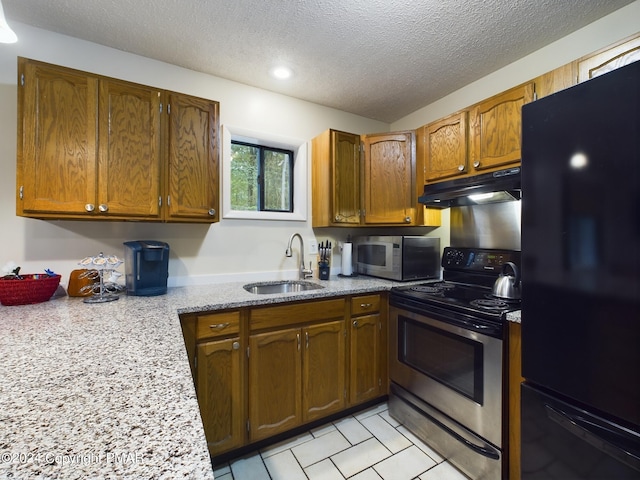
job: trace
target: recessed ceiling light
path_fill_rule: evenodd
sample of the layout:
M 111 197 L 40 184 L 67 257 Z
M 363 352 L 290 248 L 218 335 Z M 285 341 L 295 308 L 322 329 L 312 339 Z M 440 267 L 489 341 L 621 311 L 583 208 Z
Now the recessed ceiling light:
M 278 79 L 286 79 L 291 77 L 292 73 L 291 69 L 287 67 L 281 66 L 282 67 L 277 67 L 273 68 L 271 72 L 272 76 Z

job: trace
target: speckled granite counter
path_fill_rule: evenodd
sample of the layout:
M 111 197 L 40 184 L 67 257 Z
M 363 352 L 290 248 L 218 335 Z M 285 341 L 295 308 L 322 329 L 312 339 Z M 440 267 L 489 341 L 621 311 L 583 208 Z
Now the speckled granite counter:
M 121 297 L 118 301 L 101 304 L 86 304 L 79 298 L 60 298 L 29 306 L 0 307 L 0 478 L 80 479 L 85 478 L 213 478 L 201 420 L 178 317 L 180 313 L 203 311 L 388 290 L 397 283 L 368 277 L 333 278 L 329 281 L 316 281 L 326 288 L 296 293 L 257 295 L 242 290 L 244 282 L 173 288 L 166 295 L 154 297 Z
M 79 298 L 60 298 L 29 306 L 0 307 L 0 478 L 82 479 L 87 478 L 213 478 L 201 420 L 178 317 L 182 313 L 385 290 L 394 286 L 393 282 L 362 277 L 321 282 L 325 289 L 275 295 L 256 295 L 243 291 L 241 282 L 169 289 L 168 295 L 153 297 L 122 296 L 118 301 L 101 304 L 86 304 Z

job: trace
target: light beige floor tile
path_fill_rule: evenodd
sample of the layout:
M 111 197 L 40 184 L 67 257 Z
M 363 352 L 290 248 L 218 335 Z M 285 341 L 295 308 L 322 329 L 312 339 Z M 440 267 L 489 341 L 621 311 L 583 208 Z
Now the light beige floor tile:
M 230 463 L 232 473 L 235 480 L 269 480 L 270 478 L 262 458 L 258 452 L 235 460 Z
M 289 449 L 291 449 L 297 446 L 312 440 L 315 438 L 308 432 L 304 433 L 304 434 L 291 438 L 285 440 L 281 442 L 268 446 L 261 450 L 262 457 L 268 457 Z
M 386 402 L 384 402 L 362 411 L 354 415 L 356 419 L 361 420 L 370 416 L 379 414 L 383 412 L 388 410 L 388 406 Z
M 314 436 L 312 437 L 317 438 L 328 433 L 336 430 L 336 428 L 331 422 L 327 424 L 311 430 L 310 433 Z
M 436 462 L 418 448 L 412 445 L 408 448 L 379 463 L 373 467 L 380 476 L 385 480 L 410 480 L 414 478 L 436 465 Z
M 292 451 L 303 468 L 305 468 L 317 462 L 333 455 L 350 447 L 351 446 L 338 430 L 334 431 L 293 448 Z
M 421 480 L 470 480 L 454 467 L 450 464 L 445 462 L 440 464 L 433 468 L 429 470 L 418 478 Z
M 371 438 L 331 457 L 331 459 L 345 477 L 349 477 L 366 469 L 392 455 L 376 438 Z
M 410 446 L 411 442 L 403 435 L 394 428 L 379 415 L 375 415 L 370 417 L 364 418 L 361 422 L 379 441 L 393 453 L 396 453 Z
M 415 445 L 421 450 L 428 455 L 437 463 L 441 463 L 445 460 L 441 455 L 434 450 L 417 437 L 411 432 L 403 426 L 401 426 L 396 429 L 405 436 Z
M 372 437 L 372 433 L 367 430 L 358 420 L 353 417 L 348 417 L 333 423 L 347 440 L 353 445 L 357 444 Z
M 381 412 L 379 415 L 386 421 L 395 428 L 401 425 L 397 420 L 390 416 L 389 412 L 388 411 Z
M 292 450 L 286 450 L 286 451 L 276 454 L 264 459 L 264 462 L 270 475 L 272 480 L 307 480 L 307 477 L 291 451 Z
M 378 474 L 373 468 L 370 468 L 350 478 L 349 480 L 382 480 L 380 476 Z
M 305 472 L 310 480 L 344 480 L 344 477 L 330 459 L 326 459 L 322 461 L 309 466 L 310 467 L 305 468 Z

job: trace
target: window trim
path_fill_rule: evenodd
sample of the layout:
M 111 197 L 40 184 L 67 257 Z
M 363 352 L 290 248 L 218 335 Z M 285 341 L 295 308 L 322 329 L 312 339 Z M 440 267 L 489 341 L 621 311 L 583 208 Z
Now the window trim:
M 277 220 L 292 221 L 307 221 L 308 211 L 308 142 L 298 139 L 263 132 L 259 132 L 227 125 L 221 127 L 222 133 L 222 189 L 223 219 L 232 219 Z M 255 211 L 240 211 L 231 209 L 231 140 L 294 151 L 293 190 L 293 212 Z

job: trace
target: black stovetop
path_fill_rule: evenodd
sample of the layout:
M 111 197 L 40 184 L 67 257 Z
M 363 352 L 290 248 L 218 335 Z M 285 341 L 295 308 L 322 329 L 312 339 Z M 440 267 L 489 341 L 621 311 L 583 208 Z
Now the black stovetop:
M 505 319 L 506 313 L 520 309 L 520 301 L 498 298 L 492 295 L 492 286 L 502 271 L 502 267 L 505 262 L 513 262 L 519 269 L 520 263 L 520 251 L 471 248 L 462 248 L 446 247 L 442 259 L 443 281 L 393 287 L 391 291 L 392 297 L 407 299 L 412 305 L 427 308 L 432 305 L 441 309 L 499 321 Z

